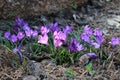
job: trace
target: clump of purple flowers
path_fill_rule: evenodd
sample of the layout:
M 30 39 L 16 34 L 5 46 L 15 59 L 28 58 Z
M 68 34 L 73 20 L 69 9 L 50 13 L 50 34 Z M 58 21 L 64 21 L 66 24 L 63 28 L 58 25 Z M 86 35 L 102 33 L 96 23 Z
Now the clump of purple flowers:
M 70 52 L 74 52 L 77 51 L 79 52 L 84 49 L 83 48 L 82 44 L 79 43 L 75 38 L 71 38 L 71 39 L 69 47 Z
M 44 26 L 40 26 L 40 30 L 35 29 L 30 27 L 28 23 L 24 21 L 21 17 L 19 17 L 15 19 L 15 20 L 16 25 L 11 27 L 13 28 L 12 29 L 17 32 L 16 33 L 10 32 L 12 31 L 7 31 L 4 33 L 4 37 L 12 43 L 14 43 L 17 47 L 16 46 L 13 50 L 13 52 L 19 54 L 21 61 L 22 63 L 22 52 L 19 50 L 22 48 L 19 48 L 19 44 L 17 44 L 25 38 L 26 39 L 35 41 L 34 43 L 38 44 L 39 45 L 43 44 L 45 46 L 50 46 L 51 48 L 49 41 L 50 39 L 48 38 L 52 36 L 53 40 L 52 39 L 53 43 L 52 41 L 54 48 L 53 46 L 54 51 L 56 51 L 61 47 L 63 47 L 63 45 L 67 45 L 67 46 L 63 48 L 67 48 L 64 50 L 68 50 L 68 52 L 66 52 L 66 56 L 68 53 L 68 55 L 72 53 L 75 54 L 75 53 L 80 54 L 81 52 L 85 52 L 85 53 L 89 58 L 96 59 L 100 56 L 97 55 L 97 53 L 93 53 L 96 51 L 92 50 L 94 51 L 89 51 L 89 50 L 84 44 L 87 44 L 91 47 L 92 45 L 94 48 L 95 49 L 99 49 L 102 44 L 104 41 L 104 39 L 102 31 L 99 29 L 94 29 L 92 28 L 88 25 L 85 26 L 84 29 L 83 33 L 80 34 L 80 40 L 77 40 L 76 38 L 68 36 L 71 34 L 72 30 L 72 26 L 68 26 L 61 28 L 59 27 L 58 23 L 53 23 L 50 27 Z M 120 38 L 114 37 L 113 36 L 111 42 L 109 42 L 113 47 L 119 44 L 120 44 Z M 68 40 L 68 37 L 70 37 L 70 40 Z M 58 53 L 56 52 L 56 54 L 60 54 Z M 57 56 L 57 57 L 61 57 L 59 56 L 61 55 Z M 63 50 L 59 51 L 62 52 L 62 51 Z M 90 53 L 86 53 L 86 52 L 88 52 Z M 84 43 L 83 45 L 83 41 Z
M 104 42 L 103 34 L 102 31 L 100 31 L 99 29 L 96 29 L 94 30 L 87 25 L 87 26 L 85 26 L 85 28 L 84 28 L 84 32 L 81 34 L 80 38 L 82 39 L 83 41 L 87 42 L 89 44 L 94 46 L 94 48 L 100 48 L 100 45 Z M 94 37 L 94 38 L 93 37 Z M 93 38 L 93 39 L 92 38 Z

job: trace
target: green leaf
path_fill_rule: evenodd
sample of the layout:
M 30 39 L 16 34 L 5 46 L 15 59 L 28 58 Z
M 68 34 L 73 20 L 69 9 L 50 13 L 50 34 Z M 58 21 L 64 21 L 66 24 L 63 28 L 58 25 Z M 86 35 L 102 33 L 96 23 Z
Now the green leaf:
M 89 63 L 89 64 L 85 66 L 88 71 L 91 71 L 92 69 L 92 63 Z
M 65 74 L 66 76 L 73 79 L 74 77 L 74 70 L 73 70 L 69 68 L 67 70 L 66 68 Z

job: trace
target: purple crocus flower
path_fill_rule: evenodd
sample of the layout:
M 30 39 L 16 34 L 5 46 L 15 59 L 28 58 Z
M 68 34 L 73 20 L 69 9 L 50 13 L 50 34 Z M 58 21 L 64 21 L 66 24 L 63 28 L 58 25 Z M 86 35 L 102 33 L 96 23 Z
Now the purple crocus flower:
M 40 35 L 38 39 L 38 43 L 39 43 L 43 44 L 48 45 L 48 35 L 46 34 L 42 35 Z
M 101 44 L 104 42 L 104 38 L 100 36 L 96 36 L 95 39 L 96 40 L 91 40 L 89 44 L 93 45 L 95 49 L 96 47 L 96 49 L 100 48 Z
M 101 36 L 96 36 L 95 39 L 98 44 L 102 44 L 103 43 L 105 39 Z
M 90 25 L 86 25 L 84 29 L 84 33 L 88 34 L 86 35 L 90 37 L 91 37 L 93 32 L 93 30 L 88 26 Z
M 23 27 L 24 32 L 25 31 L 29 31 L 30 29 L 30 28 L 27 22 L 24 22 Z
M 55 47 L 59 47 L 66 42 L 66 34 L 60 31 L 59 32 L 55 31 L 53 35 L 54 41 L 54 45 Z
M 101 44 L 94 42 L 89 43 L 94 46 L 94 48 L 98 49 L 98 47 L 99 49 Z
M 80 51 L 83 50 L 82 44 L 79 43 L 75 38 L 71 38 L 70 44 L 69 47 L 70 52 Z
M 90 43 L 92 46 L 93 44 L 96 49 L 100 48 L 101 45 L 104 41 L 104 39 L 102 35 L 103 35 L 102 31 L 98 30 L 100 29 L 95 29 L 94 32 L 94 36 L 95 40 L 93 42 L 92 39 Z
M 55 48 L 58 47 L 59 47 L 64 43 L 62 41 L 58 39 L 54 39 L 54 44 Z
M 72 27 L 70 26 L 65 26 L 67 27 L 63 28 L 64 33 L 66 34 L 70 34 L 71 30 L 72 32 Z
M 33 30 L 32 35 L 33 38 L 37 36 L 38 35 L 38 31 L 37 30 Z
M 15 53 L 19 55 L 21 64 L 23 63 L 22 52 L 20 51 L 21 47 L 20 45 L 18 48 L 14 48 L 13 51 Z
M 76 50 L 80 52 L 80 51 L 84 49 L 82 45 L 82 44 L 77 43 L 76 45 L 77 49 Z
M 86 33 L 82 33 L 80 37 L 81 39 L 88 43 L 90 42 L 90 38 Z
M 94 32 L 94 36 L 102 36 L 103 35 L 102 31 L 98 30 L 100 29 L 95 29 Z
M 18 32 L 17 37 L 19 40 L 23 39 L 25 35 L 21 32 Z
M 24 22 L 23 18 L 19 17 L 18 16 L 15 20 L 15 21 L 18 26 L 22 26 L 23 22 Z
M 60 31 L 60 27 L 59 29 L 58 24 L 57 21 L 55 24 L 54 22 L 51 26 L 51 28 L 52 32 L 56 31 Z
M 10 41 L 14 43 L 15 41 L 16 43 L 18 39 L 16 35 L 15 34 L 11 35 L 10 40 Z
M 119 44 L 120 44 L 120 38 L 116 37 L 112 37 L 112 38 L 111 42 L 109 42 L 113 47 Z
M 33 33 L 33 30 L 31 28 L 30 30 L 26 30 L 25 33 L 27 37 L 31 37 Z
M 72 38 L 71 37 L 69 48 L 70 52 L 72 52 L 76 51 L 76 46 L 77 42 L 76 39 Z
M 11 33 L 8 31 L 4 33 L 4 37 L 9 40 L 10 38 Z
M 97 59 L 98 57 L 98 55 L 94 54 L 96 53 L 91 52 L 86 54 L 92 59 Z
M 47 27 L 41 26 L 40 30 L 42 35 L 49 33 L 49 29 Z

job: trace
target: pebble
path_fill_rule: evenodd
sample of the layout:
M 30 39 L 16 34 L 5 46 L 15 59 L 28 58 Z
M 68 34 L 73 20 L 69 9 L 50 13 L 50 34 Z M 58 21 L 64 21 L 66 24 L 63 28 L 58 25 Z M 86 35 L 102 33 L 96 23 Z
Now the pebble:
M 25 80 L 38 80 L 38 78 L 34 76 L 30 75 L 28 76 L 26 76 L 22 79 Z
M 109 26 L 110 24 L 110 28 L 114 28 L 114 27 L 118 29 L 120 28 L 120 23 L 116 21 L 112 18 L 111 19 L 107 19 L 107 22 Z

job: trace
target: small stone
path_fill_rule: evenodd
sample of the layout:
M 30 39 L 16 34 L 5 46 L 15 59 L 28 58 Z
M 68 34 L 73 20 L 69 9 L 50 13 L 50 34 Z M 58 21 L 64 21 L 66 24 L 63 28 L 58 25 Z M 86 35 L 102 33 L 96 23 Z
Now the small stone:
M 111 28 L 115 28 L 114 27 L 118 29 L 120 27 L 120 23 L 116 21 L 113 19 L 107 19 L 107 22 L 109 26 L 110 24 Z
M 38 80 L 37 77 L 30 75 L 31 76 L 26 76 L 22 79 L 25 80 Z
M 28 65 L 28 68 L 29 72 L 28 70 L 29 74 L 33 75 L 38 76 L 42 74 L 43 74 L 43 69 L 42 71 L 43 68 L 41 64 L 37 62 L 33 61 L 29 61 L 27 67 Z

